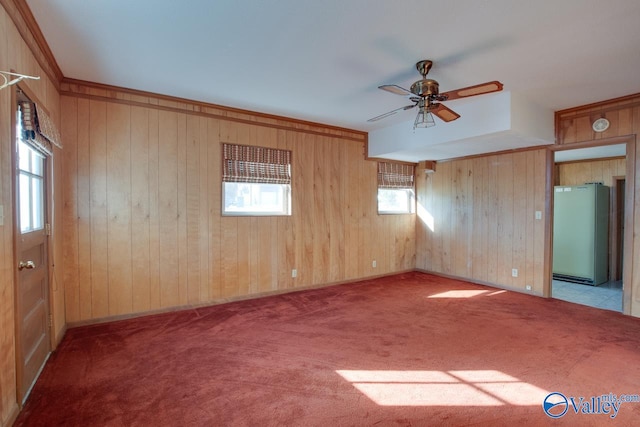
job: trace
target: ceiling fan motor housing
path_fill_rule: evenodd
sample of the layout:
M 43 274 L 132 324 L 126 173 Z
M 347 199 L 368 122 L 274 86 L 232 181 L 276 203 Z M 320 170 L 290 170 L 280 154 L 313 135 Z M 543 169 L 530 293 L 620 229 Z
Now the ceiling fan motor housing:
M 439 85 L 437 81 L 430 79 L 424 79 L 414 82 L 410 88 L 410 91 L 417 96 L 424 97 L 432 95 L 438 95 L 439 91 Z
M 383 85 L 378 88 L 401 96 L 408 96 L 413 104 L 398 108 L 368 120 L 368 122 L 373 122 L 397 113 L 397 112 L 411 109 L 417 106 L 419 110 L 418 115 L 414 124 L 414 129 L 417 127 L 427 127 L 431 125 L 432 121 L 426 126 L 421 126 L 426 122 L 424 118 L 432 114 L 447 122 L 453 121 L 461 116 L 439 102 L 501 91 L 504 85 L 498 81 L 492 81 L 447 92 L 440 94 L 438 82 L 426 77 L 434 63 L 430 60 L 421 60 L 416 63 L 417 70 L 422 75 L 422 79 L 412 84 L 409 90 L 397 85 Z

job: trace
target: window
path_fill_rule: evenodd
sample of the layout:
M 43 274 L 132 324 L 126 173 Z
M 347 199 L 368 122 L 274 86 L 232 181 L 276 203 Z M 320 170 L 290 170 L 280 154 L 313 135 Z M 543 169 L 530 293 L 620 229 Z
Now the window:
M 291 215 L 291 151 L 260 147 L 229 144 L 223 144 L 223 186 L 222 190 L 223 204 L 223 215 L 239 215 L 260 216 Z
M 19 160 L 19 183 L 20 227 L 21 233 L 26 233 L 44 228 L 45 211 L 44 204 L 44 157 L 23 140 L 19 140 L 19 150 L 18 154 Z
M 378 214 L 410 214 L 415 212 L 414 179 L 414 165 L 409 164 L 386 162 L 378 162 Z

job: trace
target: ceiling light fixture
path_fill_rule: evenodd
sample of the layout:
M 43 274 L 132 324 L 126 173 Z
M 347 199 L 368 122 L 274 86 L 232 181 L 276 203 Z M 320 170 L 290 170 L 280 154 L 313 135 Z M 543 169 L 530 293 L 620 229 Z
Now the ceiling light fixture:
M 440 102 L 501 91 L 503 87 L 502 82 L 492 81 L 447 92 L 439 93 L 439 82 L 426 77 L 433 64 L 432 60 L 421 60 L 416 63 L 416 68 L 423 78 L 412 84 L 409 90 L 397 85 L 383 85 L 378 88 L 402 96 L 409 96 L 410 104 L 390 111 L 367 120 L 369 122 L 374 122 L 403 111 L 418 107 L 418 114 L 415 120 L 413 129 L 420 128 L 427 128 L 435 126 L 434 115 L 447 123 L 457 119 L 461 116 Z
M 426 128 L 430 127 L 435 126 L 435 121 L 433 116 L 430 110 L 428 105 L 425 107 L 424 99 L 420 99 L 419 108 L 418 113 L 414 122 L 413 129 L 420 128 Z

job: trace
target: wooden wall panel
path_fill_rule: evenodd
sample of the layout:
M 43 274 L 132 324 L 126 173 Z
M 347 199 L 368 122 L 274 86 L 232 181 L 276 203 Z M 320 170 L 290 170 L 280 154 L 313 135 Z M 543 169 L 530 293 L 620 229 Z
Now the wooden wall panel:
M 159 114 L 159 110 L 148 110 L 149 119 L 148 126 L 148 131 L 149 137 L 148 141 L 149 177 L 148 191 L 149 197 L 149 309 L 155 310 L 161 308 L 160 289 L 160 240 L 159 201 Z M 84 319 L 93 318 L 90 312 L 79 318 Z M 138 123 L 134 123 L 135 128 Z
M 625 248 L 625 265 L 630 269 L 630 275 L 625 280 L 624 287 L 631 290 L 629 297 L 625 301 L 626 308 L 631 315 L 640 317 L 640 268 L 636 268 L 638 254 L 640 254 L 640 239 L 636 238 L 640 230 L 640 172 L 640 157 L 638 151 L 637 135 L 640 131 L 640 93 L 613 100 L 557 112 L 556 116 L 558 144 L 567 145 L 578 143 L 591 144 L 594 140 L 609 143 L 628 141 L 627 159 L 634 163 L 628 166 L 623 160 L 610 160 L 602 162 L 588 162 L 563 165 L 558 168 L 559 181 L 566 185 L 580 184 L 586 181 L 602 181 L 609 186 L 611 177 L 617 175 L 628 175 L 629 170 L 634 173 L 633 182 L 627 182 L 627 187 L 635 188 L 635 192 L 632 196 L 633 202 L 626 207 L 630 218 L 626 231 L 631 237 L 631 245 Z M 612 123 L 605 132 L 599 133 L 594 132 L 591 127 L 592 122 L 598 117 L 605 117 Z
M 177 113 L 172 112 L 160 111 L 159 115 L 158 170 L 158 212 L 160 235 L 159 243 L 160 289 L 160 307 L 167 307 L 178 306 L 180 302 L 179 293 L 180 284 L 178 283 L 179 275 L 178 240 L 178 169 L 178 120 Z M 94 317 L 105 317 L 117 313 L 111 311 L 103 314 L 94 314 Z M 95 178 L 92 173 L 91 178 Z
M 534 293 L 541 295 L 543 291 L 543 276 L 535 271 L 542 269 L 544 258 L 544 248 L 536 239 L 536 234 L 543 234 L 543 220 L 535 220 L 535 210 L 544 211 L 545 149 L 485 156 L 437 163 L 436 172 L 425 177 L 418 174 L 417 185 L 418 201 L 424 210 L 417 226 L 417 268 L 525 291 L 525 285 L 531 285 Z M 518 268 L 518 277 L 512 277 L 512 268 Z M 433 230 L 429 225 L 433 217 Z
M 587 182 L 602 182 L 607 186 L 612 186 L 614 176 L 625 176 L 626 172 L 626 159 L 614 159 L 586 161 L 558 164 L 557 171 L 558 185 L 572 186 L 575 185 L 581 185 Z
M 90 257 L 91 312 L 104 317 L 109 313 L 108 245 L 107 176 L 107 122 L 106 104 L 98 102 L 91 101 L 89 105 L 89 171 L 92 177 L 97 177 L 89 180 L 90 200 L 90 234 L 89 247 L 85 248 L 90 252 Z
M 131 236 L 132 232 L 131 185 L 131 168 L 132 164 L 130 144 L 131 126 L 130 108 L 119 104 L 108 104 L 106 110 L 107 115 L 106 119 L 109 124 L 106 128 L 106 175 L 107 241 L 107 247 L 108 307 L 118 314 L 128 313 L 132 304 L 132 263 Z
M 63 226 L 66 231 L 66 238 L 68 242 L 64 247 L 63 255 L 65 262 L 70 268 L 66 270 L 63 278 L 65 289 L 65 310 L 74 314 L 74 316 L 79 316 L 80 299 L 79 288 L 79 239 L 79 229 L 76 225 L 80 217 L 77 203 L 78 197 L 78 181 L 69 172 L 78 169 L 78 149 L 69 149 L 64 151 L 64 161 L 67 168 L 63 176 L 63 187 L 65 193 L 71 195 L 69 199 L 70 203 L 65 203 L 63 213 L 64 222 Z M 74 117 L 74 122 L 62 126 L 69 131 L 63 135 L 65 141 L 70 141 L 71 145 L 77 148 L 78 134 L 79 128 L 74 124 L 78 106 L 77 100 L 67 98 L 62 101 L 61 108 L 74 112 L 66 117 Z
M 3 217 L 0 226 L 0 426 L 10 425 L 17 413 L 15 368 L 14 283 L 15 264 L 14 253 L 14 233 L 13 174 L 12 161 L 14 142 L 12 125 L 16 107 L 11 103 L 15 87 L 0 90 L 0 205 L 3 209 Z M 40 80 L 30 80 L 20 83 L 41 106 L 45 108 L 55 123 L 60 125 L 60 100 L 57 88 L 57 82 L 51 81 L 40 64 L 46 64 L 46 60 L 40 61 L 44 56 L 30 36 L 28 44 L 22 37 L 20 31 L 29 36 L 29 31 L 14 5 L 10 2 L 2 2 L 0 9 L 0 70 L 12 70 L 29 75 L 40 76 Z M 56 343 L 65 331 L 65 289 L 63 284 L 67 275 L 64 270 L 65 250 L 61 243 L 62 239 L 63 219 L 68 215 L 63 212 L 70 209 L 75 210 L 76 206 L 64 207 L 62 201 L 63 190 L 57 185 L 64 182 L 64 157 L 67 153 L 56 148 L 51 162 L 54 181 L 53 205 L 51 211 L 52 236 L 49 243 L 50 259 L 51 312 L 53 317 L 52 335 Z M 10 6 L 10 10 L 5 9 L 6 5 Z
M 364 142 L 333 135 L 222 119 L 177 109 L 160 108 L 84 95 L 80 96 L 62 95 L 62 116 L 70 152 L 66 180 L 64 225 L 76 237 L 63 249 L 71 261 L 67 275 L 70 285 L 67 321 L 75 323 L 169 308 L 210 303 L 230 298 L 238 298 L 409 270 L 415 268 L 415 215 L 378 215 L 376 201 L 376 162 L 364 159 Z M 221 146 L 225 142 L 284 148 L 293 151 L 292 184 L 292 217 L 233 217 L 221 215 Z M 89 280 L 81 280 L 80 251 L 90 254 L 91 272 Z M 80 239 L 81 224 L 84 220 L 91 224 L 91 239 L 87 242 Z M 88 221 L 78 214 L 80 206 L 90 206 Z M 90 306 L 81 296 L 91 294 Z M 297 278 L 291 278 L 291 269 L 297 269 Z M 89 156 L 79 154 L 89 146 Z M 90 164 L 81 164 L 81 157 Z
M 78 269 L 77 273 L 78 283 L 91 283 L 91 190 L 89 176 L 91 163 L 89 142 L 90 104 L 88 100 L 77 100 L 77 140 L 77 145 L 74 150 L 72 143 L 67 151 L 72 152 L 77 150 L 77 172 L 70 171 L 65 167 L 65 175 L 70 182 L 65 182 L 64 191 L 68 188 L 77 187 L 77 202 L 68 203 L 77 205 L 78 264 Z M 92 288 L 88 286 L 78 287 L 78 313 L 81 318 L 92 311 Z M 67 230 L 69 226 L 73 227 L 73 216 L 70 222 L 67 218 L 63 233 Z M 65 269 L 66 275 L 73 275 L 74 273 Z M 66 206 L 69 201 L 65 201 Z
M 150 197 L 149 193 L 150 181 L 149 111 L 138 107 L 132 107 L 130 112 L 131 116 L 130 140 L 140 141 L 138 144 L 131 144 L 130 156 L 131 212 L 131 292 L 133 309 L 139 311 L 145 311 L 150 309 Z

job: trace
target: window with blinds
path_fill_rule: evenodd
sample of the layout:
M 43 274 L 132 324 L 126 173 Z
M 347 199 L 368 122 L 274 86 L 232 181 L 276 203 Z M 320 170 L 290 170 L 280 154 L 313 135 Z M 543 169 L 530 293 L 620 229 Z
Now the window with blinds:
M 415 212 L 414 177 L 414 165 L 410 164 L 390 162 L 378 162 L 378 214 L 410 214 Z
M 223 143 L 223 174 L 222 179 L 223 215 L 267 216 L 284 215 L 291 215 L 291 151 L 270 148 Z

